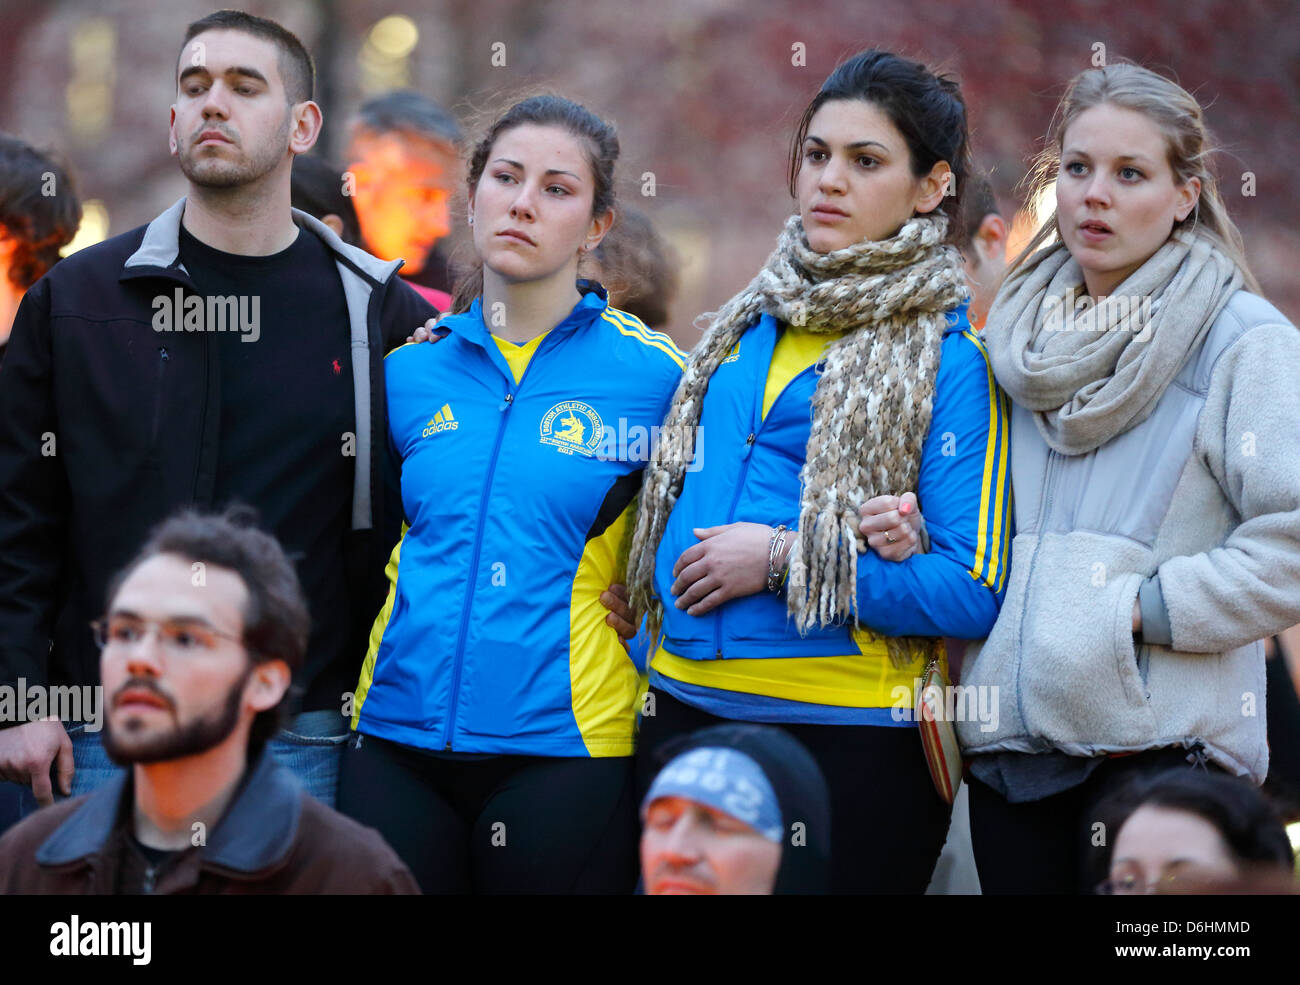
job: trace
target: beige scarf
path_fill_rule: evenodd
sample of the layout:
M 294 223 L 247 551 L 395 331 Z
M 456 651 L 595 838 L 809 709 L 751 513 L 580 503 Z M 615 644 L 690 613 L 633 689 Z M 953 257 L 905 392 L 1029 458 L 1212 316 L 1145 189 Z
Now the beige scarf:
M 857 554 L 863 546 L 858 527 L 860 505 L 877 494 L 898 494 L 915 488 L 924 440 L 928 432 L 946 314 L 967 294 L 959 253 L 943 243 L 948 220 L 942 216 L 912 218 L 890 240 L 861 242 L 823 255 L 810 249 L 798 215 L 788 220 L 774 252 L 750 285 L 710 317 L 705 335 L 692 352 L 664 422 L 660 440 L 645 473 L 628 572 L 632 605 L 648 615 L 652 640 L 659 636 L 663 604 L 654 596 L 653 577 L 658 545 L 694 454 L 694 438 L 711 375 L 762 313 L 813 332 L 845 335 L 829 344 L 812 402 L 812 426 L 801 476 L 798 537 L 789 557 L 788 608 L 800 632 L 852 617 L 857 621 Z M 889 639 L 890 656 L 899 666 L 930 652 L 931 640 Z
M 1145 420 L 1192 353 L 1197 350 L 1228 300 L 1243 283 L 1237 265 L 1206 234 L 1180 230 L 1096 307 L 1080 290 L 1084 275 L 1062 243 L 1038 251 L 1004 283 L 989 314 L 984 333 L 996 379 L 1015 402 L 1032 412 L 1041 435 L 1054 450 L 1066 455 L 1086 454 Z

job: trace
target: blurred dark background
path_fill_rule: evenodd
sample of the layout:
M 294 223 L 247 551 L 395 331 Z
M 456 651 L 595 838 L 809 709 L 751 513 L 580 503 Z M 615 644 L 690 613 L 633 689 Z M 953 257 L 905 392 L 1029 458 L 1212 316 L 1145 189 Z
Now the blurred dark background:
M 326 156 L 342 154 L 344 124 L 365 97 L 395 87 L 413 87 L 445 104 L 473 126 L 471 113 L 494 108 L 521 90 L 543 86 L 580 101 L 618 125 L 622 140 L 621 195 L 650 216 L 683 258 L 682 286 L 669 325 L 687 347 L 697 339 L 690 322 L 743 286 L 767 254 L 792 203 L 784 185 L 789 142 L 798 114 L 836 63 L 865 46 L 887 46 L 959 77 L 971 110 L 976 161 L 989 170 L 1005 215 L 1024 206 L 1019 186 L 1066 81 L 1101 53 L 1110 61 L 1126 58 L 1171 75 L 1200 98 L 1223 149 L 1217 164 L 1227 203 L 1244 234 L 1250 260 L 1270 300 L 1300 322 L 1300 201 L 1290 170 L 1300 130 L 1300 6 L 1292 0 L 1217 2 L 1206 0 L 974 0 L 960 4 L 927 0 L 839 0 L 798 4 L 773 0 L 602 0 L 419 0 L 265 0 L 241 8 L 280 21 L 300 36 L 317 59 Z M 217 8 L 207 0 L 50 0 L 40 3 L 0 1 L 0 129 L 59 152 L 73 165 L 87 210 L 78 246 L 146 222 L 184 192 L 180 171 L 167 152 L 166 131 L 180 41 L 186 24 Z M 1244 174 L 1254 174 L 1255 195 L 1243 195 Z M 646 172 L 653 174 L 654 197 L 642 194 Z M 457 202 L 453 230 L 462 227 L 463 203 Z

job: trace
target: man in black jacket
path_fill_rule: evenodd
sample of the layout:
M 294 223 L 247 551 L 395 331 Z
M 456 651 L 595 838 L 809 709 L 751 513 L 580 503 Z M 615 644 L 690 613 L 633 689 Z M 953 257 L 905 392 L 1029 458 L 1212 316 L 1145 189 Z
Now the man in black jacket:
M 386 590 L 383 570 L 401 521 L 393 484 L 382 477 L 386 433 L 382 358 L 436 311 L 395 276 L 401 261 L 384 262 L 345 244 L 323 224 L 289 206 L 292 159 L 313 147 L 321 127 L 310 57 L 297 38 L 272 21 L 224 10 L 190 25 L 179 61 L 177 99 L 171 110 L 170 147 L 189 183 L 188 195 L 149 224 L 72 255 L 29 290 L 18 310 L 0 383 L 0 685 L 23 697 L 99 683 L 98 658 L 89 623 L 102 614 L 108 577 L 129 559 L 152 526 L 182 506 L 212 509 L 237 501 L 251 504 L 294 559 L 310 605 L 313 629 L 293 719 L 269 746 L 326 804 L 332 804 L 346 722 L 343 695 L 354 687 L 367 632 Z M 54 720 L 19 700 L 0 707 L 0 777 L 31 788 L 23 812 L 55 793 L 84 793 L 114 776 L 91 723 Z

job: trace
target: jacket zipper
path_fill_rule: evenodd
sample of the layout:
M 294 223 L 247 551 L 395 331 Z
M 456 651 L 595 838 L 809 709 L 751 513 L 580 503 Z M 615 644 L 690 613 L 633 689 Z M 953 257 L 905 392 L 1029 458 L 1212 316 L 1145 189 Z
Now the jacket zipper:
M 530 359 L 523 375 L 511 390 L 512 372 L 507 384 L 507 391 L 498 409 L 501 414 L 500 421 L 479 506 L 477 527 L 458 636 L 450 702 L 442 738 L 442 749 L 447 752 L 454 751 L 451 739 L 458 708 L 459 690 L 463 666 L 464 649 L 472 603 L 472 595 L 477 576 L 480 558 L 487 504 L 495 477 L 495 470 L 510 411 L 528 373 L 550 341 L 549 335 L 539 346 Z
M 759 419 L 756 425 L 751 421 L 752 429 L 746 439 L 742 466 L 733 494 L 733 498 L 727 516 L 727 523 L 732 523 L 740 495 L 744 487 L 757 438 L 762 433 L 767 420 L 761 413 L 761 401 L 757 406 Z M 719 606 L 715 611 L 714 641 L 715 645 L 714 659 L 723 659 L 722 640 L 722 628 L 723 606 Z M 774 409 L 786 391 L 802 376 L 815 368 L 815 364 L 802 370 L 784 385 L 773 401 L 770 410 Z M 765 388 L 766 373 L 760 385 L 759 397 L 760 401 Z
M 1015 673 L 1016 677 L 1015 686 L 1017 709 L 1023 725 L 1026 729 L 1030 727 L 1025 715 L 1023 701 L 1023 690 L 1021 684 L 1021 674 L 1023 663 L 1021 655 L 1025 620 L 1030 609 L 1030 593 L 1032 589 L 1034 572 L 1041 545 L 1041 534 L 1045 527 L 1050 511 L 1058 453 L 1049 446 L 1042 488 L 1042 507 L 1038 519 L 1039 535 L 1036 539 L 1025 586 L 1025 596 L 1022 602 L 1022 614 L 1015 641 L 1016 651 Z
M 142 888 L 144 894 L 152 894 L 156 885 L 157 867 L 151 865 L 146 868 L 143 880 Z
M 157 380 L 155 395 L 155 407 L 151 431 L 151 439 L 155 447 L 158 443 L 164 400 L 164 389 L 166 382 L 167 365 L 170 359 L 166 346 L 159 346 L 159 354 Z

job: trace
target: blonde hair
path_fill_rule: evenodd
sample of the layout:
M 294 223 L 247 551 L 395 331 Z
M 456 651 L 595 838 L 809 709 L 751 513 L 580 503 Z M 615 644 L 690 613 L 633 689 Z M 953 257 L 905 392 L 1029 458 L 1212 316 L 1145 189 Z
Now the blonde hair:
M 1257 294 L 1262 293 L 1247 263 L 1242 238 L 1225 205 L 1209 161 L 1215 150 L 1198 101 L 1178 84 L 1153 71 L 1132 63 L 1118 63 L 1082 72 L 1071 80 L 1049 127 L 1047 146 L 1036 158 L 1028 179 L 1032 202 L 1057 180 L 1064 132 L 1084 111 L 1107 104 L 1137 112 L 1154 122 L 1164 136 L 1168 162 L 1177 183 L 1182 185 L 1192 178 L 1199 179 L 1201 187 L 1196 206 L 1188 216 L 1174 223 L 1174 230 L 1190 226 L 1213 237 L 1218 247 L 1241 269 L 1245 288 Z M 1023 251 L 1011 263 L 1009 274 L 1059 231 L 1056 209 L 1040 227 Z

